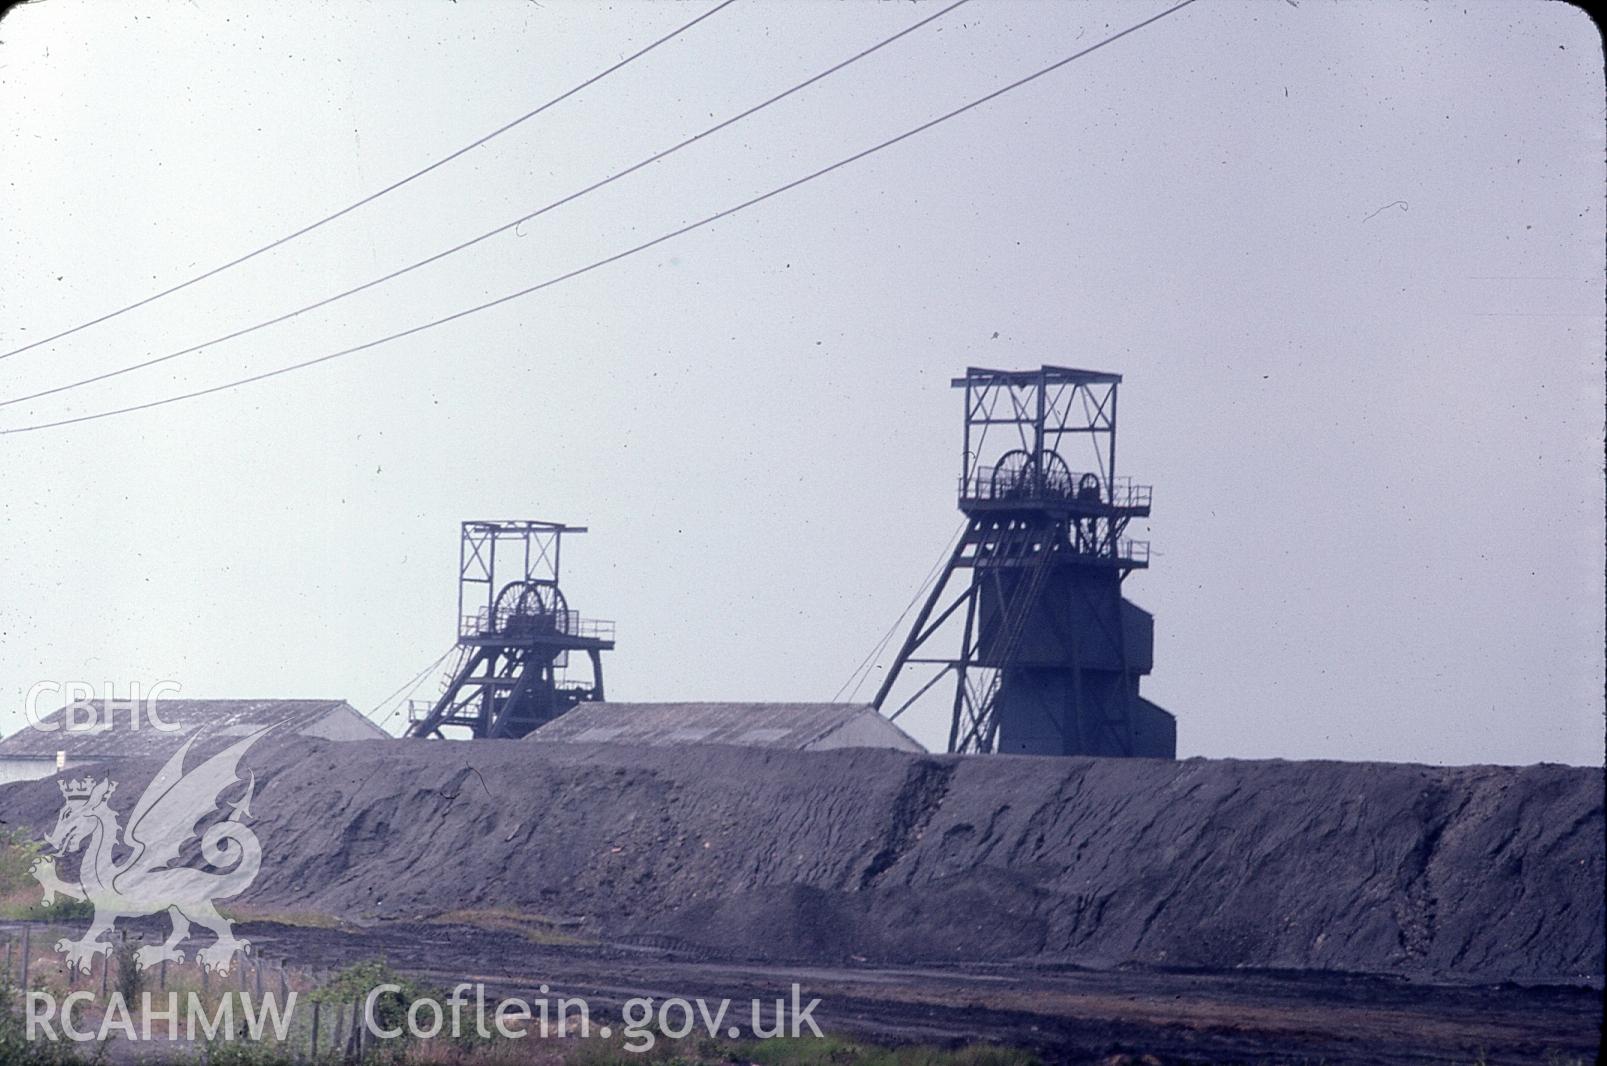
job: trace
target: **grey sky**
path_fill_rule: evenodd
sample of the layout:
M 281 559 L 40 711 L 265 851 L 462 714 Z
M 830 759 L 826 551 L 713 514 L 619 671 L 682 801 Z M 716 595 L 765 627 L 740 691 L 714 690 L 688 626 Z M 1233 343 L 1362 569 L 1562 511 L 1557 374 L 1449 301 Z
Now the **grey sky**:
M 400 342 L 239 391 L 63 429 L 0 438 L 0 729 L 20 725 L 23 693 L 39 680 L 181 681 L 189 697 L 339 696 L 367 709 L 446 649 L 453 635 L 457 523 L 469 517 L 538 517 L 590 524 L 564 562 L 571 605 L 620 624 L 609 694 L 628 699 L 827 699 L 898 614 L 953 532 L 960 408 L 946 381 L 968 363 L 1013 367 L 1055 362 L 1124 372 L 1120 465 L 1155 488 L 1154 565 L 1127 588 L 1157 619 L 1157 666 L 1144 691 L 1178 715 L 1180 755 L 1599 763 L 1603 737 L 1603 79 L 1596 30 L 1579 10 L 1560 3 L 1200 3 L 956 121 L 724 222 L 529 298 Z M 666 3 L 102 4 L 47 0 L 0 22 L 0 350 L 143 296 L 312 220 L 521 114 L 704 9 Z M 357 283 L 564 195 L 790 85 L 936 9 L 924 4 L 739 2 L 668 46 L 452 165 L 277 253 L 62 342 L 0 362 L 0 399 L 169 351 Z M 150 371 L 0 413 L 0 429 L 153 398 L 321 354 L 529 285 L 727 206 L 952 108 L 1166 6 L 976 2 L 867 61 L 688 151 L 463 255 L 293 322 Z M 911 731 L 938 746 L 942 714 L 926 714 Z

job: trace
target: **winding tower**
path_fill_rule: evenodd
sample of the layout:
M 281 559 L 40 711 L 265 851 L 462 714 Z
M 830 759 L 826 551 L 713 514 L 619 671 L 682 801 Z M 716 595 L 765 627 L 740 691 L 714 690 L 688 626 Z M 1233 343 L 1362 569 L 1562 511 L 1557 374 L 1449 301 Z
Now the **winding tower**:
M 601 652 L 614 648 L 614 623 L 583 618 L 569 607 L 558 583 L 563 536 L 587 532 L 586 528 L 542 521 L 469 521 L 462 524 L 458 591 L 459 663 L 439 698 L 409 724 L 408 737 L 442 737 L 446 728 L 466 729 L 475 738 L 520 738 L 583 701 L 604 699 Z M 575 681 L 568 674 L 572 656 L 585 658 L 590 674 Z
M 1149 562 L 1149 544 L 1125 536 L 1130 521 L 1150 515 L 1152 489 L 1115 474 L 1118 374 L 1046 365 L 1034 370 L 1006 371 L 971 367 L 951 384 L 965 393 L 965 418 L 958 500 L 966 525 L 876 695 L 875 706 L 894 720 L 934 690 L 951 698 L 948 751 L 1175 758 L 1175 722 L 1170 714 L 1139 695 L 1139 681 L 1152 667 L 1153 617 L 1122 596 L 1123 581 Z

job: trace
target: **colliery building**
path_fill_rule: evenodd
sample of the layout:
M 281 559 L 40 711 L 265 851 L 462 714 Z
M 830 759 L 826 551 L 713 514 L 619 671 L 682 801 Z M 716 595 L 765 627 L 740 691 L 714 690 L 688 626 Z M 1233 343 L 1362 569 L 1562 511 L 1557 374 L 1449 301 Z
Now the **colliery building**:
M 949 752 L 1175 758 L 1176 720 L 1139 694 L 1140 681 L 1153 667 L 1153 617 L 1123 596 L 1124 580 L 1149 566 L 1149 542 L 1129 536 L 1129 527 L 1150 517 L 1152 488 L 1117 473 L 1117 398 L 1120 374 L 1049 365 L 1014 372 L 973 366 L 951 384 L 965 396 L 957 501 L 966 522 L 941 575 L 932 587 L 874 701 L 879 710 L 895 720 L 929 692 L 952 692 Z
M 92 700 L 63 707 L 0 741 L 0 783 L 36 779 L 87 764 L 107 765 L 123 761 L 166 759 L 193 737 L 201 748 L 211 741 L 240 738 L 276 725 L 275 733 L 336 741 L 390 739 L 389 735 L 344 700 L 227 700 L 161 699 L 152 704 L 141 701 Z
M 1138 691 L 1153 665 L 1154 617 L 1125 597 L 1125 581 L 1150 565 L 1149 543 L 1129 535 L 1149 519 L 1153 489 L 1117 472 L 1117 399 L 1120 374 L 1046 364 L 1026 371 L 971 367 L 951 384 L 964 395 L 957 501 L 965 522 L 870 704 L 768 703 L 617 703 L 604 696 L 604 654 L 615 649 L 614 624 L 575 611 L 559 586 L 562 545 L 586 528 L 548 520 L 479 520 L 464 522 L 460 531 L 455 660 L 437 698 L 415 704 L 405 735 L 415 739 L 471 738 L 661 746 L 704 743 L 805 751 L 850 747 L 925 750 L 894 723 L 916 703 L 936 703 L 948 718 L 948 753 L 1176 758 L 1176 719 Z M 128 715 L 74 731 L 64 710 L 0 743 L 0 781 L 40 777 L 87 762 L 169 755 L 191 735 L 241 736 L 278 722 L 285 734 L 341 740 L 388 736 L 344 701 L 170 700 L 160 706 L 178 729 L 138 728 Z

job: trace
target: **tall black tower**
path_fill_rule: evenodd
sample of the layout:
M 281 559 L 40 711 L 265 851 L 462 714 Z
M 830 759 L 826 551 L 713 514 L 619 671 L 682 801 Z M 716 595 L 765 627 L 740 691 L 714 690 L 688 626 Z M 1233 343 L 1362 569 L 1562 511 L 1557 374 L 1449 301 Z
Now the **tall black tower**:
M 573 707 L 577 702 L 604 699 L 601 652 L 614 648 L 614 623 L 584 618 L 569 608 L 558 582 L 562 536 L 586 532 L 586 528 L 540 521 L 469 521 L 461 525 L 458 603 L 460 662 L 440 697 L 409 725 L 408 737 L 441 737 L 445 728 L 460 727 L 476 738 L 520 738 Z M 590 675 L 577 681 L 568 675 L 571 655 L 585 655 Z
M 894 719 L 930 692 L 946 692 L 952 700 L 949 751 L 1175 758 L 1175 722 L 1170 714 L 1138 695 L 1139 679 L 1152 669 L 1153 617 L 1122 596 L 1123 580 L 1149 563 L 1148 543 L 1126 538 L 1128 522 L 1150 514 L 1151 488 L 1116 475 L 1117 374 L 1046 365 L 1029 372 L 972 368 L 951 383 L 965 394 L 965 419 L 958 501 L 967 525 L 875 697 L 877 707 Z

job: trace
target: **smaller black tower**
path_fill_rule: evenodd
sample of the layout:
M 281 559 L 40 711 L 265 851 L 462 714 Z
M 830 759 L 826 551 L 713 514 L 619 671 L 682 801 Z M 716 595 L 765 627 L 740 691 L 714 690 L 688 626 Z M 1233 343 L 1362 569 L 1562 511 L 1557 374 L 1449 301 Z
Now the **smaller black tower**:
M 954 752 L 1175 757 L 1175 723 L 1171 715 L 1138 695 L 1139 679 L 1152 669 L 1153 617 L 1121 596 L 1124 578 L 1148 566 L 1149 546 L 1124 535 L 1130 521 L 1150 514 L 1151 488 L 1116 475 L 1117 374 L 1047 365 L 1025 372 L 972 368 L 951 383 L 965 393 L 965 420 L 958 502 L 968 524 L 875 697 L 875 706 L 895 719 L 953 672 L 949 747 Z
M 440 698 L 408 727 L 408 737 L 443 737 L 443 728 L 464 728 L 475 738 L 520 738 L 572 708 L 578 702 L 604 698 L 601 652 L 614 648 L 614 623 L 584 618 L 569 608 L 558 584 L 562 535 L 587 532 L 585 528 L 540 521 L 469 521 L 461 526 L 458 602 L 460 663 Z M 566 675 L 571 653 L 583 653 L 589 661 L 590 678 L 575 682 Z

